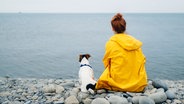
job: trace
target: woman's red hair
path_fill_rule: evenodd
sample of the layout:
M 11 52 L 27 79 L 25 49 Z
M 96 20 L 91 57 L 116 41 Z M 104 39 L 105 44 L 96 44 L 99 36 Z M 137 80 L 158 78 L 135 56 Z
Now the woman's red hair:
M 126 22 L 122 16 L 122 14 L 118 13 L 112 18 L 111 23 L 111 25 L 115 32 L 119 33 L 123 33 L 126 29 Z

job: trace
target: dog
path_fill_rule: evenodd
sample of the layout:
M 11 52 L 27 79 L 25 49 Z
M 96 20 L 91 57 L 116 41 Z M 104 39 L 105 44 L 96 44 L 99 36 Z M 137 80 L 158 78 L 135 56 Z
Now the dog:
M 80 67 L 79 72 L 79 81 L 81 85 L 81 91 L 83 92 L 87 92 L 94 93 L 95 85 L 96 87 L 96 82 L 94 78 L 94 75 L 93 70 L 90 64 L 89 63 L 88 59 L 91 57 L 90 54 L 82 54 L 80 55 L 79 56 Z

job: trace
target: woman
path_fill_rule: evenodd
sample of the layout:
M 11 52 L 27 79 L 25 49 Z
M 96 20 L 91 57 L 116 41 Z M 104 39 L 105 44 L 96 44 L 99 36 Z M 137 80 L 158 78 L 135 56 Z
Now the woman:
M 102 74 L 97 82 L 95 89 L 104 89 L 116 91 L 123 91 L 136 92 L 142 92 L 147 84 L 147 77 L 145 67 L 145 62 L 146 62 L 144 54 L 143 54 L 141 49 L 142 43 L 138 40 L 131 36 L 125 33 L 126 27 L 126 22 L 120 13 L 118 13 L 112 18 L 111 23 L 112 29 L 115 33 L 106 44 L 106 49 L 103 61 L 105 68 L 104 72 Z

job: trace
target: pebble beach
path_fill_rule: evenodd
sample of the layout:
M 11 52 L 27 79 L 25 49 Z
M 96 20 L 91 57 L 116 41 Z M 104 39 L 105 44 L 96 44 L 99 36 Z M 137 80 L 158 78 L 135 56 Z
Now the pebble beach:
M 93 93 L 84 93 L 80 91 L 80 85 L 78 79 L 47 79 L 25 78 L 11 78 L 5 77 L 7 78 L 0 78 L 0 104 L 184 104 L 184 80 L 178 80 L 174 81 L 168 80 L 149 80 L 149 82 L 147 86 L 143 92 L 139 93 L 125 92 L 107 91 L 102 89 L 103 90 L 98 90 Z

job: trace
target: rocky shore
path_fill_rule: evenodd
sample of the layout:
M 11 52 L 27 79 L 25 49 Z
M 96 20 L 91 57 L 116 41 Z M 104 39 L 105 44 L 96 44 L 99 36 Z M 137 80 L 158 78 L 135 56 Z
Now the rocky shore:
M 165 80 L 149 80 L 149 83 L 144 92 L 140 93 L 122 92 L 118 92 L 102 90 L 95 91 L 95 93 L 82 93 L 80 90 L 80 85 L 78 81 L 78 79 L 46 79 L 24 78 L 16 78 L 16 79 L 6 77 L 8 78 L 0 78 L 0 104 L 184 104 L 184 80 L 175 81 Z

